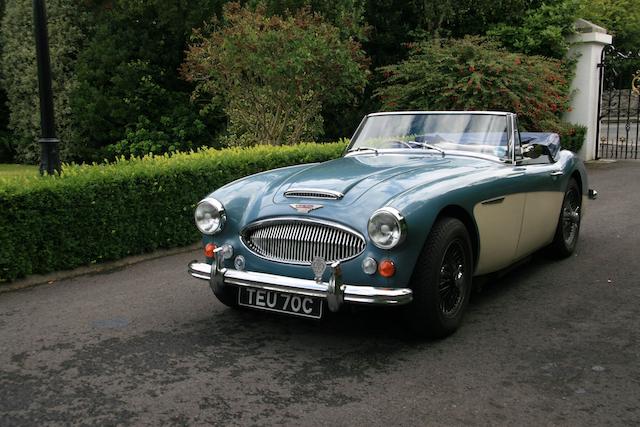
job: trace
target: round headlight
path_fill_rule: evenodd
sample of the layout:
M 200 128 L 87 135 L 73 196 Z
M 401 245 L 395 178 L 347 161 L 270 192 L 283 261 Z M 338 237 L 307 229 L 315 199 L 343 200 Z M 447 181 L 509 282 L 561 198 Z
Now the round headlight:
M 406 224 L 404 218 L 397 209 L 385 207 L 374 212 L 368 223 L 368 233 L 371 240 L 376 246 L 382 249 L 390 249 L 402 243 L 406 236 Z
M 195 222 L 198 229 L 204 234 L 208 234 L 210 235 L 215 234 L 223 229 L 226 219 L 225 211 L 223 205 L 218 200 L 211 198 L 206 198 L 199 203 L 195 211 Z

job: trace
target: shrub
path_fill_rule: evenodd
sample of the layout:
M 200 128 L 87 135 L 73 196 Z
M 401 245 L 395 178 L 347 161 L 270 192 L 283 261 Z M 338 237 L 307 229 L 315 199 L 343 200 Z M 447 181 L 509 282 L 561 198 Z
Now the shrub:
M 85 165 L 65 165 L 62 176 L 0 179 L 0 281 L 9 280 L 28 274 L 61 270 L 155 250 L 189 244 L 198 240 L 199 234 L 193 223 L 193 210 L 197 202 L 211 191 L 232 180 L 264 170 L 301 163 L 322 161 L 338 157 L 345 148 L 345 142 L 329 144 L 303 144 L 277 148 L 264 146 L 243 149 L 237 148 L 224 150 L 204 149 L 199 152 L 118 160 L 115 164 Z
M 350 39 L 342 39 L 339 29 L 305 10 L 284 18 L 276 16 L 268 17 L 261 6 L 255 12 L 236 3 L 228 3 L 224 9 L 224 23 L 213 22 L 214 31 L 208 36 L 203 30 L 194 32 L 194 42 L 188 51 L 186 60 L 182 67 L 182 74 L 189 81 L 197 83 L 194 96 L 208 99 L 210 105 L 221 105 L 229 119 L 229 141 L 240 141 L 245 144 L 290 144 L 300 140 L 313 139 L 322 134 L 323 126 L 321 113 L 323 106 L 334 105 L 354 100 L 356 94 L 364 90 L 367 74 L 365 56 L 358 43 Z
M 176 115 L 172 116 L 160 116 L 157 122 L 152 122 L 145 116 L 140 116 L 134 128 L 128 127 L 124 139 L 114 144 L 107 146 L 108 158 L 116 158 L 121 156 L 130 157 L 139 157 L 149 154 L 160 154 L 193 150 L 203 145 L 203 141 L 209 141 L 211 137 L 205 124 L 193 112 L 184 109 L 180 113 L 176 107 Z
M 584 143 L 586 135 L 587 129 L 585 126 L 572 124 L 564 124 L 563 128 L 559 130 L 561 147 L 570 150 L 574 152 L 578 152 L 582 147 Z
M 569 87 L 567 64 L 560 61 L 541 57 L 510 53 L 494 42 L 478 37 L 467 37 L 463 39 L 433 40 L 412 45 L 409 58 L 399 64 L 379 68 L 385 79 L 383 86 L 376 91 L 386 109 L 433 110 L 498 110 L 514 112 L 518 114 L 521 125 L 529 131 L 558 131 L 562 125 L 560 117 L 569 107 Z

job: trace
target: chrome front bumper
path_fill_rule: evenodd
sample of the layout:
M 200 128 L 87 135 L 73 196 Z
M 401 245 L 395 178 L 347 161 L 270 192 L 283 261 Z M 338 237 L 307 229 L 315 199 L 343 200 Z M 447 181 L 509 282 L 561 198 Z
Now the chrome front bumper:
M 407 288 L 388 288 L 348 285 L 342 283 L 341 271 L 339 263 L 331 265 L 332 273 L 328 282 L 302 279 L 256 272 L 242 271 L 220 267 L 219 262 L 215 262 L 211 265 L 193 260 L 188 267 L 189 273 L 196 278 L 209 281 L 212 290 L 218 295 L 228 285 L 262 289 L 289 293 L 304 296 L 317 297 L 325 299 L 330 310 L 337 311 L 345 303 L 380 305 L 399 305 L 406 304 L 412 301 L 412 290 Z

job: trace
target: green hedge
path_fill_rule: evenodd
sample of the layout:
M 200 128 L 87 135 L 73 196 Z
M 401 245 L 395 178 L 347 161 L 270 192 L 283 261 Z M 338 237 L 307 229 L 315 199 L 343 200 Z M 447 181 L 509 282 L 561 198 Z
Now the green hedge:
M 112 164 L 76 166 L 64 166 L 62 177 L 45 177 L 0 179 L 0 282 L 11 280 L 29 274 L 61 270 L 147 252 L 160 248 L 170 248 L 190 244 L 198 240 L 199 236 L 192 219 L 194 205 L 208 193 L 228 182 L 253 173 L 294 164 L 324 161 L 339 156 L 345 147 L 345 141 L 328 144 L 305 144 L 277 147 L 266 146 L 222 150 L 206 149 L 196 152 L 118 161 Z

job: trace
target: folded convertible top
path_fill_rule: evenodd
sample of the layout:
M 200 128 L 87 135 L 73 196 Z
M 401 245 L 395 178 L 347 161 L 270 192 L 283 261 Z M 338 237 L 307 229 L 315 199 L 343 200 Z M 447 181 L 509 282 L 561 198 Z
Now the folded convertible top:
M 539 132 L 521 132 L 520 135 L 522 144 L 533 143 L 547 146 L 554 161 L 557 160 L 557 156 L 561 148 L 560 143 L 560 138 L 557 133 Z

